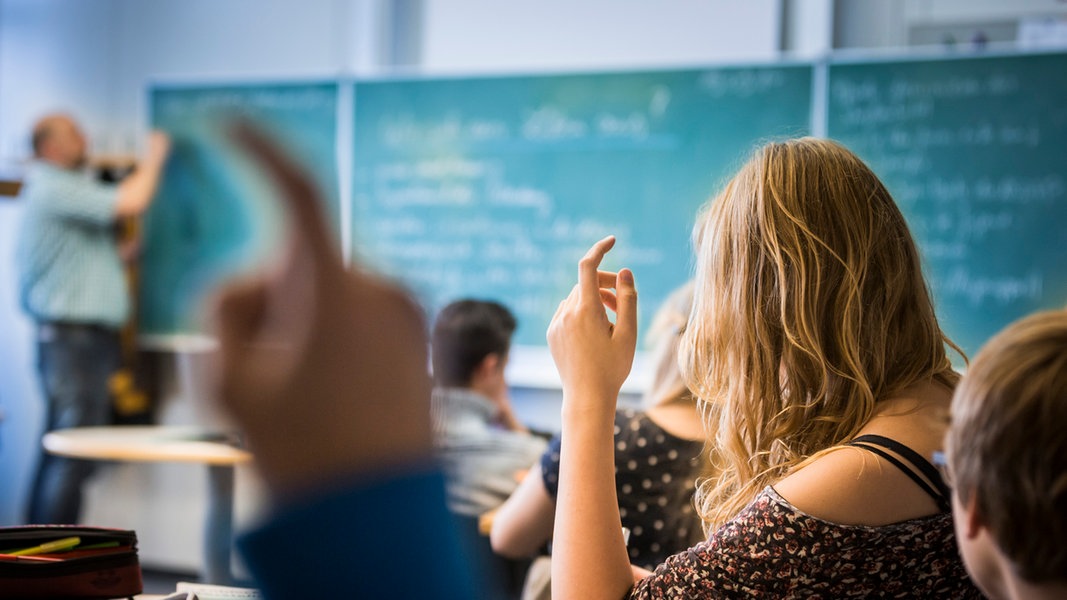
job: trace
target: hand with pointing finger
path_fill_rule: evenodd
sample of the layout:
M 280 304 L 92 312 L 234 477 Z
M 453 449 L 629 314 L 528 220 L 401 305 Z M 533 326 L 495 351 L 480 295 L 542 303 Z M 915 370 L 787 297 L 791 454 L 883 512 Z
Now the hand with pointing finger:
M 549 327 L 547 335 L 550 349 L 563 383 L 565 402 L 570 398 L 616 398 L 623 383 L 629 374 L 635 353 L 637 334 L 637 296 L 632 272 L 624 268 L 617 273 L 598 270 L 606 253 L 615 245 L 615 237 L 607 237 L 594 245 L 579 262 L 579 282 L 560 304 Z M 580 407 L 601 410 L 611 419 L 615 408 L 613 401 L 610 407 Z M 616 317 L 614 325 L 608 318 L 606 310 L 615 311 Z

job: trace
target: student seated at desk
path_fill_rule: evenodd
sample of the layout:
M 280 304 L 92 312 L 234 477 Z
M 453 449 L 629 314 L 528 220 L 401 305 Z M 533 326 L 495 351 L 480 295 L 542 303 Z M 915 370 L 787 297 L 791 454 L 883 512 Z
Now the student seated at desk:
M 696 399 L 686 387 L 678 368 L 678 343 L 692 307 L 693 288 L 690 282 L 673 292 L 655 315 L 648 334 L 652 347 L 653 380 L 647 393 L 644 410 L 620 409 L 616 412 L 614 426 L 615 456 L 615 484 L 619 501 L 621 522 L 630 532 L 627 550 L 632 563 L 649 569 L 703 538 L 702 524 L 693 503 L 696 476 L 708 474 L 708 460 L 703 456 L 705 433 Z M 560 459 L 560 440 L 557 436 L 520 486 L 495 514 L 491 534 L 493 547 L 498 553 L 516 558 L 532 556 L 545 547 L 552 534 Z
M 946 447 L 959 545 L 969 572 L 988 597 L 996 600 L 1011 599 L 1067 598 L 1067 435 L 1063 432 L 1067 419 L 1067 310 L 1038 313 L 1014 323 L 990 340 L 979 352 L 954 395 Z
M 505 374 L 511 339 L 517 325 L 514 315 L 499 302 L 462 298 L 440 309 L 434 324 L 431 338 L 434 385 L 431 404 L 435 441 L 446 470 L 449 507 L 456 514 L 475 518 L 503 503 L 518 485 L 516 474 L 529 466 L 545 448 L 545 440 L 532 434 L 518 419 L 511 404 Z
M 463 299 L 452 302 L 439 311 L 433 327 L 431 340 L 434 386 L 431 399 L 431 410 L 436 448 L 445 470 L 448 506 L 455 516 L 466 556 L 478 565 L 479 578 L 489 595 L 502 600 L 519 595 L 528 561 L 509 560 L 493 552 L 488 539 L 481 531 L 477 520 L 481 515 L 500 506 L 518 485 L 517 474 L 525 470 L 545 448 L 546 440 L 532 434 L 517 418 L 511 403 L 505 373 L 512 335 L 518 325 L 513 315 L 503 304 L 488 300 Z

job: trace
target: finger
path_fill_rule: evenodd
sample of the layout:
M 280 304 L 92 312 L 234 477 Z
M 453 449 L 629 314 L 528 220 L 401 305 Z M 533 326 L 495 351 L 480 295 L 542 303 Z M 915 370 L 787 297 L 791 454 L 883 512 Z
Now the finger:
M 636 341 L 637 333 L 637 293 L 633 273 L 628 269 L 621 269 L 619 273 L 616 285 L 616 319 L 613 338 L 629 341 Z
M 218 292 L 215 298 L 211 316 L 221 348 L 224 352 L 230 349 L 239 348 L 249 340 L 255 337 L 261 326 L 266 306 L 265 281 L 260 277 L 250 277 L 230 281 Z
M 581 295 L 581 290 L 579 285 L 575 284 L 569 294 L 565 297 L 560 306 L 561 312 L 565 312 L 573 307 L 578 301 Z
M 617 312 L 617 298 L 615 293 L 605 289 L 601 289 L 600 294 L 601 300 L 605 307 L 614 312 Z
M 231 281 L 215 297 L 211 315 L 212 325 L 219 342 L 220 378 L 221 391 L 225 400 L 232 400 L 229 383 L 242 380 L 241 367 L 246 358 L 249 344 L 259 336 L 265 316 L 267 304 L 264 281 L 258 277 Z
M 598 270 L 597 274 L 598 278 L 598 286 L 601 288 L 613 289 L 616 284 L 617 273 L 615 272 Z
M 551 321 L 556 321 L 564 310 L 567 305 L 567 297 L 566 297 L 560 301 L 554 314 Z
M 568 294 L 559 303 L 546 331 L 546 336 L 550 336 L 554 328 L 559 327 L 560 320 L 566 311 L 568 311 L 577 296 L 579 292 L 579 286 L 576 284 Z
M 579 284 L 582 295 L 589 298 L 598 298 L 600 289 L 598 271 L 599 266 L 607 252 L 614 246 L 615 236 L 608 236 L 592 246 L 579 262 Z
M 318 262 L 340 265 L 338 253 L 334 247 L 332 234 L 326 225 L 321 209 L 321 197 L 312 181 L 281 150 L 278 145 L 258 129 L 246 121 L 239 121 L 232 127 L 231 134 L 238 144 L 263 166 L 281 191 L 280 197 L 295 221 L 296 233 L 316 256 Z

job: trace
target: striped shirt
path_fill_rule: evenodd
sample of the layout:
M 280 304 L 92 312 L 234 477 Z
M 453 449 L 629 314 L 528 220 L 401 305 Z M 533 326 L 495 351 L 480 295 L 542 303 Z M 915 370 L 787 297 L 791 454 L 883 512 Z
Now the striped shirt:
M 28 171 L 21 196 L 24 203 L 24 214 L 16 250 L 21 304 L 26 312 L 39 322 L 58 321 L 96 324 L 118 328 L 124 323 L 130 311 L 130 301 L 122 264 L 114 237 L 115 210 L 118 186 L 96 182 L 87 173 L 63 169 L 44 162 L 37 162 Z

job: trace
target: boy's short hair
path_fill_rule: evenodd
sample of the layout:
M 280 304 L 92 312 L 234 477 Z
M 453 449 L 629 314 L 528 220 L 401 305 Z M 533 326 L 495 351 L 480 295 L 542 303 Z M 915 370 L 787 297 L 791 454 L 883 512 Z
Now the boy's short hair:
M 965 503 L 975 496 L 977 511 L 1002 553 L 1009 558 L 1022 578 L 1034 583 L 1067 580 L 1067 417 L 1067 311 L 1041 312 L 1014 323 L 990 340 L 978 353 L 952 400 L 952 423 L 947 438 L 947 455 L 958 498 Z
M 446 305 L 438 314 L 432 331 L 432 360 L 434 379 L 437 385 L 456 387 L 468 386 L 476 367 L 490 354 L 506 357 L 509 350 L 511 337 L 517 326 L 517 321 L 509 309 L 495 301 L 464 299 Z

